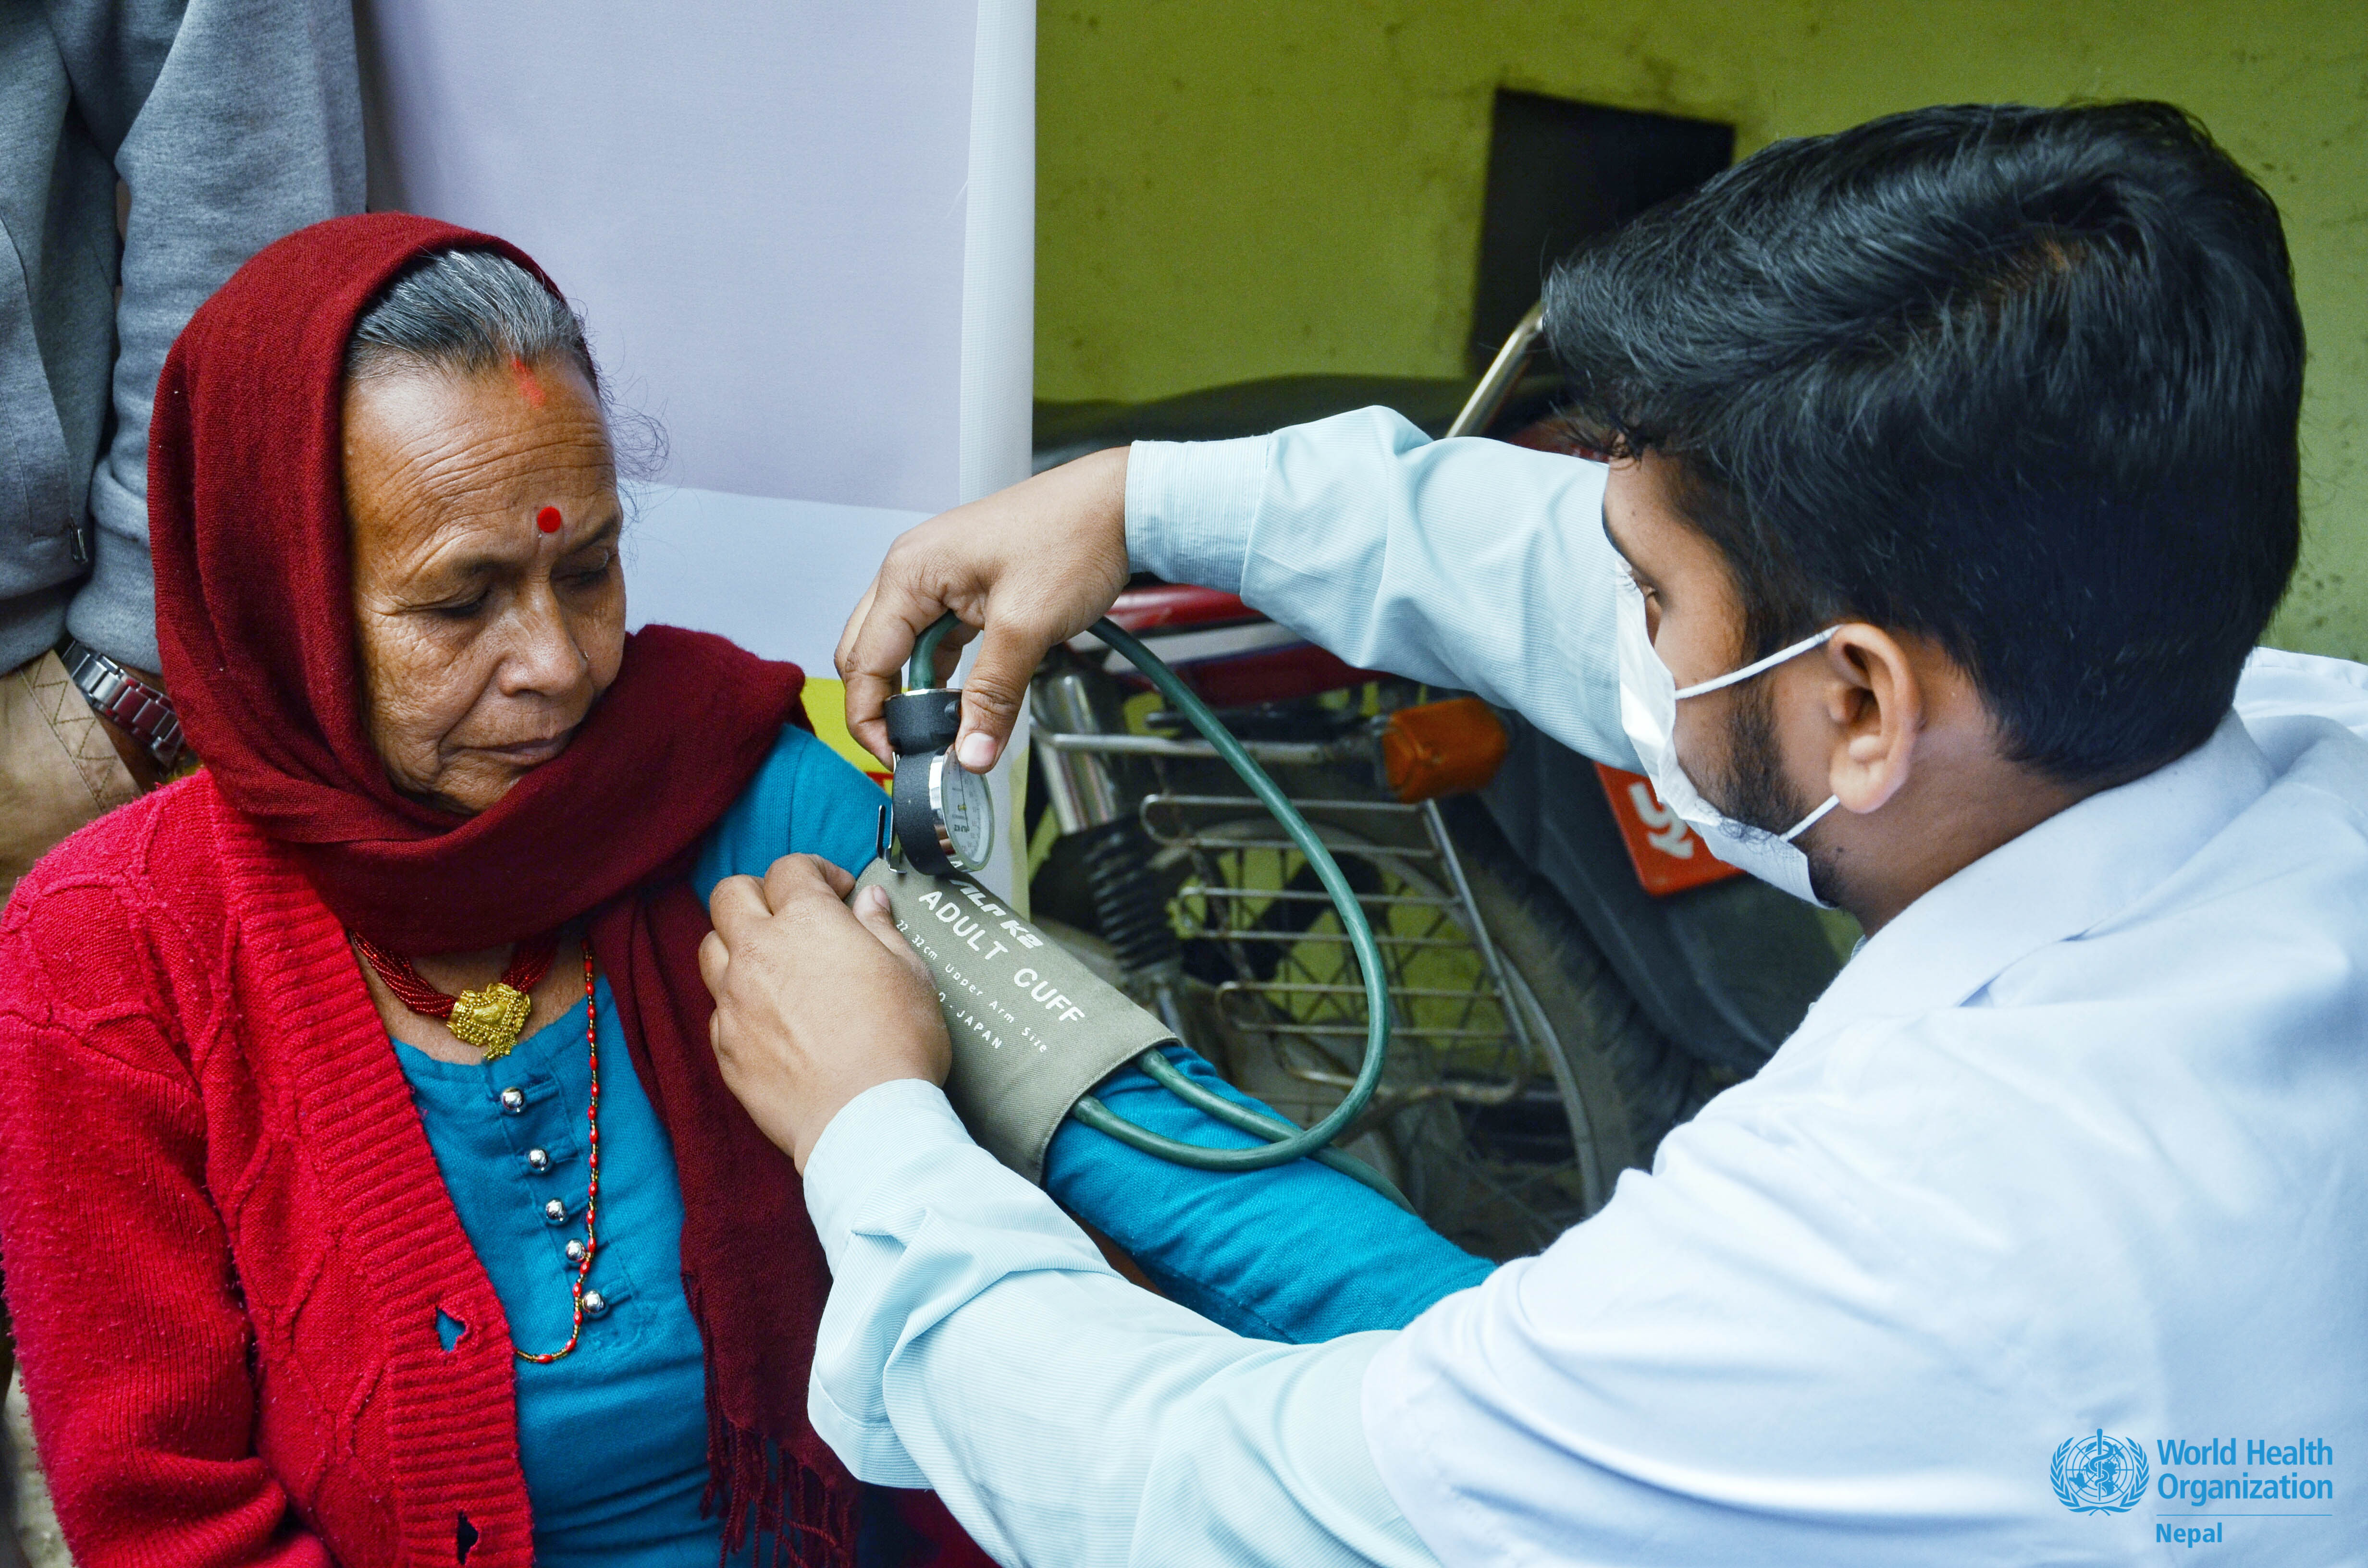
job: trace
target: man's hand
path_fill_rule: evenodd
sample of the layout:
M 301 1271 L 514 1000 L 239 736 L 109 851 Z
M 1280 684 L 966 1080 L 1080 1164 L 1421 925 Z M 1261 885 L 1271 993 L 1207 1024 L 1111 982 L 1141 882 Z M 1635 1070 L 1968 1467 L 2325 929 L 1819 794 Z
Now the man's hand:
M 774 862 L 762 883 L 746 875 L 724 880 L 710 898 L 713 927 L 698 954 L 703 978 L 717 1001 L 710 1035 L 725 1083 L 766 1134 L 803 1170 L 815 1142 L 840 1108 L 875 1085 L 912 1076 L 942 1085 L 951 1067 L 951 1049 L 932 978 L 895 928 L 884 894 L 869 889 L 852 913 L 841 901 L 854 885 L 849 874 L 814 856 L 792 855 Z
M 1080 633 L 1104 612 L 1123 588 L 1129 573 L 1124 516 L 1127 450 L 1121 448 L 1087 456 L 920 524 L 898 537 L 842 634 L 834 661 L 844 681 L 849 732 L 885 764 L 892 761 L 882 714 L 885 700 L 902 688 L 904 668 L 919 633 L 951 609 L 964 625 L 946 641 L 949 648 L 985 628 L 978 659 L 965 681 L 956 758 L 973 773 L 992 767 L 1008 741 L 1036 667 L 1052 644 Z

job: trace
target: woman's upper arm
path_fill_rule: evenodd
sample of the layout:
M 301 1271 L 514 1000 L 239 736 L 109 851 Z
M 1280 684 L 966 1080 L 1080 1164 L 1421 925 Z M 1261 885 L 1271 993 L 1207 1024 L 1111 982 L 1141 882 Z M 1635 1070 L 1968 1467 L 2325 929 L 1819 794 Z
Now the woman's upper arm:
M 256 1391 L 249 1367 L 251 1331 L 238 1291 L 224 1225 L 206 1180 L 206 1118 L 189 1065 L 158 1012 L 153 970 L 113 897 L 94 891 L 46 899 L 46 908 L 12 912 L 0 940 L 0 1219 L 8 1301 L 41 1458 L 66 1540 L 82 1568 L 120 1563 L 326 1564 L 319 1540 L 289 1525 L 289 1496 L 255 1452 Z
M 762 876 L 774 861 L 788 853 L 814 853 L 852 872 L 860 872 L 875 856 L 885 791 L 810 732 L 786 726 L 774 750 L 756 778 L 711 832 L 700 853 L 692 879 L 693 892 L 704 903 L 721 880 L 733 875 Z
M 798 752 L 797 804 L 789 824 L 789 851 L 817 854 L 853 873 L 860 873 L 877 855 L 882 810 L 890 801 L 882 787 L 825 743 L 809 735 Z

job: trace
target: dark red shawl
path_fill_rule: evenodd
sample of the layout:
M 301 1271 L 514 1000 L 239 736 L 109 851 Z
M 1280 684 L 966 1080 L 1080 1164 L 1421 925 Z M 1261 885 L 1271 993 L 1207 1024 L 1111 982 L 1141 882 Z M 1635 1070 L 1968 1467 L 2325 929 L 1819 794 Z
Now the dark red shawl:
M 226 798 L 300 858 L 321 897 L 346 925 L 405 955 L 504 946 L 588 914 L 591 945 L 617 1000 L 634 1065 L 672 1141 L 685 1207 L 681 1272 L 706 1349 L 712 1501 L 725 1509 L 727 1547 L 774 1531 L 801 1562 L 851 1562 L 857 1485 L 804 1417 L 808 1369 L 829 1278 L 795 1172 L 724 1089 L 707 1037 L 712 1006 L 695 960 L 710 921 L 684 879 L 697 841 L 751 781 L 786 722 L 802 722 L 802 673 L 701 633 L 652 627 L 629 639 L 619 676 L 561 756 L 532 771 L 491 809 L 465 822 L 398 795 L 366 735 L 353 623 L 341 472 L 341 367 L 352 324 L 386 284 L 421 255 L 455 248 L 487 248 L 543 277 L 527 256 L 499 240 L 417 217 L 386 212 L 324 222 L 276 243 L 251 260 L 197 312 L 165 364 L 150 435 L 149 497 L 162 669 L 189 737 Z

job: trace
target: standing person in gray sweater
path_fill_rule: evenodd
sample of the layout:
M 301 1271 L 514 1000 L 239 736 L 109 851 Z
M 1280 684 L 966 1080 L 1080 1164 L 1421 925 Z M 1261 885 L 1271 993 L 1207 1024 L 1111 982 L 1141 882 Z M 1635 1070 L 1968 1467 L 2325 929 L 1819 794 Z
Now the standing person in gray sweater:
M 154 782 L 178 757 L 178 728 L 157 676 L 145 494 L 147 430 L 155 384 L 165 353 L 196 306 L 263 245 L 310 222 L 361 210 L 365 171 L 349 0 L 9 0 L 0 7 L 0 900 L 55 840 Z
M 154 783 L 178 760 L 179 729 L 158 677 L 146 507 L 147 433 L 154 389 L 165 355 L 196 307 L 255 252 L 295 229 L 362 208 L 364 165 L 350 0 L 6 0 L 0 4 L 0 901 L 56 840 Z M 0 1568 L 17 1563 L 13 1469 L 0 1426 Z M 13 1360 L 0 1314 L 0 1389 Z

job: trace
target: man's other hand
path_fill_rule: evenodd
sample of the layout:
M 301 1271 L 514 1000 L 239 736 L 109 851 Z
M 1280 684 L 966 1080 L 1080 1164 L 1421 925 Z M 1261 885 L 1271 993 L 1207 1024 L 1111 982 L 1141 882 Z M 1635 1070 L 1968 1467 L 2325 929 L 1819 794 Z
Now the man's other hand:
M 849 733 L 884 763 L 893 761 L 883 720 L 884 702 L 903 687 L 902 675 L 917 636 L 949 609 L 963 623 L 943 643 L 941 660 L 985 628 L 978 658 L 965 680 L 956 758 L 973 773 L 991 767 L 1007 744 L 1036 667 L 1048 649 L 1090 627 L 1123 589 L 1128 574 L 1125 521 L 1126 448 L 1089 455 L 917 525 L 896 539 L 842 634 L 834 660 L 845 685 Z
M 699 953 L 701 973 L 717 1004 L 709 1032 L 725 1083 L 766 1134 L 803 1170 L 815 1142 L 838 1110 L 871 1086 L 904 1077 L 943 1083 L 951 1067 L 951 1048 L 931 975 L 896 930 L 884 893 L 868 889 L 852 912 L 842 901 L 855 883 L 846 871 L 814 856 L 792 854 L 775 862 L 761 883 L 747 875 L 723 880 L 710 898 L 713 928 Z

